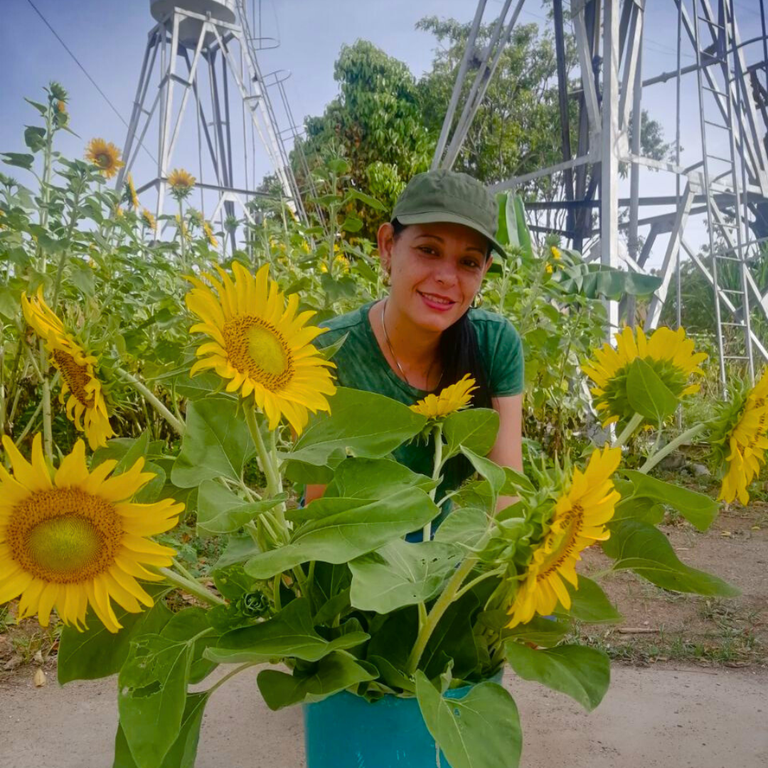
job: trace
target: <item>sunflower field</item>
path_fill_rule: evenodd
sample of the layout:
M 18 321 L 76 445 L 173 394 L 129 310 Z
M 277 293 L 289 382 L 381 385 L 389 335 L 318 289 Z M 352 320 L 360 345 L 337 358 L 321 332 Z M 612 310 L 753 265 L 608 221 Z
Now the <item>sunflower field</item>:
M 118 148 L 99 137 L 88 142 L 82 159 L 66 159 L 55 150 L 57 133 L 71 129 L 67 93 L 53 82 L 41 102 L 29 101 L 39 120 L 23 134 L 27 152 L 2 152 L 8 173 L 0 173 L 0 434 L 0 600 L 19 622 L 62 623 L 57 673 L 61 683 L 116 675 L 120 722 L 115 741 L 115 765 L 157 768 L 192 766 L 205 705 L 229 677 L 261 664 L 259 690 L 270 709 L 315 702 L 346 690 L 372 703 L 387 696 L 416 698 L 428 730 L 452 768 L 517 766 L 523 744 L 516 703 L 494 678 L 505 665 L 594 709 L 606 693 L 610 675 L 606 653 L 565 639 L 576 621 L 615 623 L 620 617 L 599 584 L 576 570 L 586 547 L 601 547 L 614 571 L 629 570 L 665 590 L 728 597 L 738 593 L 728 582 L 682 563 L 658 525 L 669 507 L 701 531 L 714 521 L 720 502 L 649 474 L 674 449 L 696 440 L 708 447 L 713 467 L 722 475 L 720 500 L 745 502 L 765 460 L 768 378 L 739 391 L 710 418 L 678 427 L 674 414 L 694 398 L 706 373 L 706 357 L 682 329 L 623 329 L 612 344 L 605 342 L 603 299 L 650 295 L 658 280 L 594 267 L 553 240 L 533 245 L 519 198 L 500 196 L 500 235 L 509 257 L 491 270 L 483 290 L 483 305 L 510 318 L 522 337 L 526 358 L 525 473 L 501 467 L 487 458 L 499 428 L 496 411 L 470 407 L 474 381 L 465 380 L 410 407 L 378 395 L 336 386 L 332 346 L 315 345 L 323 320 L 385 295 L 374 243 L 358 236 L 363 218 L 386 217 L 385 206 L 350 185 L 346 160 L 332 157 L 318 173 L 322 219 L 305 226 L 284 209 L 261 212 L 258 225 L 230 218 L 220 231 L 190 204 L 196 179 L 181 167 L 168 177 L 176 212 L 156 218 L 139 200 L 130 175 L 123 190 L 108 184 L 122 165 Z M 394 449 L 414 439 L 429 441 L 435 454 L 431 475 L 414 473 L 390 458 Z M 441 471 L 456 456 L 470 462 L 476 474 L 449 498 L 438 498 Z M 326 494 L 304 507 L 297 504 L 305 484 L 325 483 Z M 467 696 L 447 705 L 446 692 L 470 684 Z M 184 528 L 214 556 L 199 559 Z M 36 180 L 32 190 L 9 175 L 15 169 Z M 438 528 L 435 522 L 447 504 L 452 511 Z M 425 532 L 419 543 L 404 539 L 413 531 Z M 497 513 L 499 498 L 515 499 Z

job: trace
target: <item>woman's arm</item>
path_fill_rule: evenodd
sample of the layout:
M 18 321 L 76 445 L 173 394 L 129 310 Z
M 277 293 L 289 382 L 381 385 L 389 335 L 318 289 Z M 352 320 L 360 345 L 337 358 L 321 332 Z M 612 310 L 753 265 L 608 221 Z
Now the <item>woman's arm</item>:
M 499 415 L 500 421 L 499 430 L 495 444 L 487 457 L 501 466 L 507 466 L 519 472 L 523 470 L 522 453 L 522 395 L 492 398 L 492 405 Z M 505 508 L 516 501 L 518 497 L 508 496 L 502 496 L 498 498 L 497 511 Z

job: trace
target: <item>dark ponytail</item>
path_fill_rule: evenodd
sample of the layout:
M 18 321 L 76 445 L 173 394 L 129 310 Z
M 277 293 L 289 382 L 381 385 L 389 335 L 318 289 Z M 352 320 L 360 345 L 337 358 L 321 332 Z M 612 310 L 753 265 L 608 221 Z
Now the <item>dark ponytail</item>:
M 439 353 L 442 370 L 442 374 L 437 390 L 456 383 L 468 373 L 475 381 L 477 389 L 474 393 L 472 402 L 475 407 L 491 408 L 491 398 L 488 385 L 488 377 L 480 353 L 475 331 L 470 321 L 468 310 L 460 319 L 442 333 L 439 345 Z M 396 240 L 406 227 L 395 218 L 392 223 Z

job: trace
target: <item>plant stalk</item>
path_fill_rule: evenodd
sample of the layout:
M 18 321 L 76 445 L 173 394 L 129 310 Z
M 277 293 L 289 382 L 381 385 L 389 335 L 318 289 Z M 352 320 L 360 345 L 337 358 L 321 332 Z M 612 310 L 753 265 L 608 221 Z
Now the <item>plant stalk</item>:
M 146 399 L 176 432 L 179 436 L 183 436 L 185 432 L 185 427 L 184 423 L 177 419 L 170 411 L 148 387 L 131 374 L 118 366 L 115 370 L 124 380 L 131 384 L 139 393 L 143 395 Z
M 704 430 L 706 426 L 704 423 L 700 423 L 680 435 L 660 450 L 648 458 L 639 471 L 646 474 L 652 469 L 664 458 L 677 448 L 680 445 L 686 442 Z
M 191 581 L 170 569 L 161 567 L 158 570 L 170 583 L 196 597 L 212 606 L 221 605 L 226 605 L 226 601 L 215 595 L 196 581 Z
M 628 440 L 643 420 L 644 417 L 640 413 L 635 413 L 617 439 L 613 442 L 612 447 L 620 447 Z
M 443 446 L 442 437 L 443 425 L 441 421 L 434 425 L 433 436 L 435 444 L 432 480 L 436 483 L 439 481 L 443 463 L 442 460 Z M 432 520 L 425 524 L 422 534 L 422 541 L 430 541 L 432 533 Z M 437 486 L 436 484 L 431 490 L 429 495 L 433 502 L 435 501 Z

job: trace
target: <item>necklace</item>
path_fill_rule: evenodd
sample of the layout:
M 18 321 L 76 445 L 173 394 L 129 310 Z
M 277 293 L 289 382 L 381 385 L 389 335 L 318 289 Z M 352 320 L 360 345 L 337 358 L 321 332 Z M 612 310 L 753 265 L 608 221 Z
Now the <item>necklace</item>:
M 382 303 L 381 319 L 384 336 L 391 355 L 404 381 L 410 386 L 412 386 L 409 381 L 395 353 L 386 328 L 385 317 L 385 311 L 387 300 L 385 299 Z M 429 379 L 434 361 L 434 359 L 430 364 L 426 374 L 427 384 L 429 383 Z

